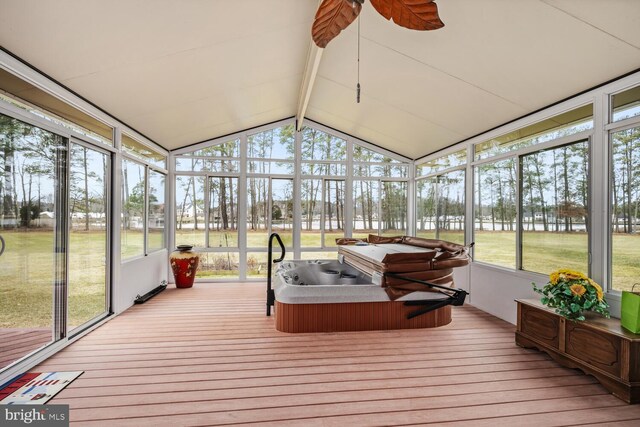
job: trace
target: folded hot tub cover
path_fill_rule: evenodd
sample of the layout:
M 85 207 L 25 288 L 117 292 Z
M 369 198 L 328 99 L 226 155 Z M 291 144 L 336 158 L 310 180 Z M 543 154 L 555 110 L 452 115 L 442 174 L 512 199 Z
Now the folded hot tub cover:
M 468 265 L 470 259 L 467 247 L 447 241 L 406 236 L 385 237 L 370 235 L 366 240 L 367 246 L 353 246 L 360 242 L 365 242 L 365 240 L 348 238 L 336 239 L 339 249 L 339 255 L 342 255 L 344 262 L 368 275 L 380 274 L 382 278 L 381 285 L 385 290 L 390 299 L 394 300 L 411 292 L 430 290 L 426 286 L 406 279 L 412 279 L 425 281 L 443 286 L 453 287 L 453 268 Z

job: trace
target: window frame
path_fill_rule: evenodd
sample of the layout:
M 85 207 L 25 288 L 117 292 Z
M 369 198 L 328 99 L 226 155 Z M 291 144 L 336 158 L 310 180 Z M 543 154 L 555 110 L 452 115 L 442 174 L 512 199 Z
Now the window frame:
M 435 179 L 435 189 L 436 217 L 435 234 L 434 239 L 439 239 L 440 228 L 438 227 L 439 209 L 438 211 L 439 201 L 439 178 L 452 172 L 456 172 L 460 171 L 464 172 L 464 182 L 463 186 L 465 195 L 463 212 L 465 212 L 463 221 L 464 229 L 462 230 L 464 236 L 463 241 L 464 241 L 463 245 L 467 245 L 466 233 L 467 223 L 467 191 L 468 173 L 466 164 L 451 167 L 425 175 L 420 176 L 416 176 L 415 181 L 416 184 L 415 189 L 414 205 L 415 217 L 415 236 L 418 232 L 417 226 L 418 212 L 417 199 L 418 201 L 418 187 L 417 182 L 424 181 L 431 179 Z
M 606 280 L 606 292 L 619 297 L 623 292 L 614 288 L 613 277 L 613 221 L 612 223 L 614 185 L 613 180 L 614 161 L 613 134 L 623 131 L 632 129 L 640 126 L 640 115 L 635 116 L 622 120 L 616 122 L 612 122 L 613 116 L 613 104 L 610 103 L 608 112 L 609 122 L 604 128 L 606 133 L 607 167 L 606 178 L 607 182 L 606 187 L 608 192 L 605 223 L 606 231 L 606 252 L 605 256 Z M 629 88 L 624 89 L 608 96 L 611 101 L 613 97 L 616 93 L 623 92 Z
M 539 152 L 573 144 L 583 141 L 587 141 L 589 146 L 589 176 L 587 177 L 589 198 L 588 199 L 587 215 L 592 217 L 593 197 L 591 197 L 593 161 L 593 138 L 596 131 L 595 126 L 590 129 L 561 137 L 556 139 L 533 145 L 484 159 L 474 160 L 468 163 L 473 172 L 471 176 L 472 204 L 474 210 L 476 205 L 476 167 L 490 164 L 509 159 L 514 159 L 518 181 L 516 187 L 516 226 L 515 269 L 494 264 L 484 261 L 473 260 L 474 263 L 514 272 L 547 276 L 543 273 L 530 271 L 522 269 L 522 228 L 521 223 L 522 219 L 521 170 L 520 163 L 522 157 Z M 592 233 L 589 229 L 588 248 L 588 270 L 587 274 L 591 274 L 593 257 L 592 250 Z M 475 210 L 474 212 L 471 231 L 471 241 L 475 242 Z M 588 227 L 593 228 L 593 220 Z M 470 147 L 472 153 L 474 144 Z
M 64 242 L 64 250 L 59 269 L 55 276 L 64 286 L 55 286 L 53 299 L 55 306 L 51 313 L 55 316 L 51 329 L 54 338 L 43 346 L 26 354 L 0 369 L 0 376 L 9 373 L 17 373 L 32 365 L 33 359 L 60 349 L 112 315 L 115 304 L 113 300 L 114 290 L 114 246 L 120 247 L 114 240 L 114 232 L 118 227 L 115 222 L 114 205 L 118 204 L 112 198 L 116 191 L 113 184 L 116 172 L 116 157 L 118 150 L 115 146 L 116 128 L 109 124 L 113 132 L 112 144 L 108 144 L 75 131 L 70 127 L 44 117 L 30 110 L 24 109 L 0 98 L 0 114 L 14 119 L 56 135 L 64 139 L 67 150 L 64 161 L 65 165 L 63 184 L 66 193 L 62 199 L 65 205 L 61 211 L 59 206 L 55 214 L 61 218 L 58 232 L 63 236 L 55 239 Z M 105 304 L 103 312 L 79 325 L 71 327 L 68 321 L 68 311 L 70 303 L 67 295 L 70 281 L 69 270 L 71 226 L 69 216 L 71 165 L 71 148 L 74 144 L 104 154 L 108 159 L 106 191 L 108 195 L 108 202 L 105 208 L 106 243 L 105 260 Z M 76 107 L 80 111 L 98 120 L 93 114 Z
M 168 238 L 167 223 L 168 213 L 166 206 L 169 173 L 168 170 L 157 165 L 152 162 L 131 154 L 124 150 L 120 150 L 121 155 L 120 168 L 122 171 L 122 165 L 125 160 L 139 164 L 144 167 L 144 189 L 145 193 L 144 198 L 143 227 L 143 253 L 126 258 L 122 257 L 122 251 L 120 254 L 121 262 L 126 262 L 142 258 L 154 253 L 158 252 L 167 248 Z M 150 250 L 148 242 L 149 240 L 149 232 L 148 228 L 149 220 L 149 171 L 152 170 L 165 176 L 165 186 L 164 190 L 165 200 L 165 224 L 163 232 L 164 247 L 160 248 L 154 248 Z M 160 152 L 155 148 L 133 136 L 128 132 L 122 132 L 123 134 L 159 154 L 165 156 L 165 166 L 170 161 L 169 157 Z
M 324 239 L 318 247 L 302 247 L 301 242 L 302 225 L 301 192 L 301 179 L 333 179 L 344 180 L 345 184 L 344 190 L 346 195 L 353 193 L 353 182 L 361 180 L 372 181 L 395 181 L 406 182 L 407 190 L 407 235 L 411 229 L 412 213 L 409 209 L 412 196 L 412 174 L 413 164 L 412 160 L 322 125 L 311 120 L 305 119 L 306 126 L 346 141 L 346 160 L 311 160 L 302 158 L 302 132 L 294 131 L 294 154 L 292 159 L 262 159 L 248 156 L 248 136 L 286 126 L 296 126 L 295 119 L 290 118 L 210 140 L 172 151 L 168 163 L 172 171 L 170 203 L 175 204 L 176 176 L 239 176 L 239 182 L 239 231 L 240 239 L 238 248 L 240 265 L 239 274 L 239 281 L 246 282 L 256 281 L 265 279 L 248 276 L 247 257 L 267 253 L 267 248 L 255 248 L 247 245 L 247 229 L 247 213 L 248 201 L 246 195 L 250 178 L 272 178 L 293 179 L 294 216 L 293 227 L 293 246 L 287 252 L 287 257 L 294 256 L 297 260 L 304 254 L 309 257 L 311 253 L 335 253 L 337 248 L 324 245 Z M 189 171 L 176 171 L 176 158 L 194 159 L 189 153 L 211 146 L 236 139 L 240 141 L 240 157 L 230 157 L 210 156 L 205 159 L 214 159 L 240 161 L 240 170 L 230 173 L 203 171 L 199 172 Z M 365 162 L 354 162 L 353 153 L 356 145 L 392 160 L 392 162 L 372 162 L 376 164 L 406 167 L 407 172 L 405 177 L 353 177 L 353 165 L 359 163 L 370 164 Z M 293 164 L 292 173 L 276 174 L 249 172 L 247 161 L 266 161 Z M 302 174 L 302 166 L 306 163 L 337 165 L 344 165 L 346 172 L 344 176 Z M 344 221 L 345 236 L 352 236 L 353 199 L 345 196 L 344 210 L 345 214 Z M 167 227 L 169 234 L 168 244 L 174 247 L 176 220 L 175 206 L 172 206 L 172 212 L 168 215 L 172 225 Z M 220 282 L 226 280 L 222 278 L 197 278 L 196 281 L 209 282 Z M 217 248 L 201 248 L 205 252 L 215 252 Z
M 420 162 L 416 162 L 414 167 L 415 171 L 415 179 L 417 180 L 442 174 L 453 170 L 460 169 L 465 169 L 469 163 L 468 150 L 464 149 L 460 149 L 446 150 L 445 154 L 439 153 L 438 157 L 431 157 L 424 160 Z M 425 174 L 419 174 L 418 170 L 425 165 L 430 162 L 436 161 L 440 159 L 447 158 L 453 156 L 465 150 L 465 157 L 462 163 L 433 171 Z
M 587 195 L 586 208 L 587 210 L 586 217 L 590 218 L 592 210 L 592 180 L 591 182 L 593 165 L 592 145 L 592 139 L 590 135 L 589 137 L 559 144 L 552 147 L 542 149 L 538 146 L 539 149 L 531 152 L 524 153 L 520 153 L 516 156 L 517 174 L 518 179 L 517 192 L 518 197 L 517 204 L 517 209 L 516 240 L 517 244 L 516 259 L 516 270 L 537 274 L 547 274 L 540 272 L 523 269 L 523 256 L 524 252 L 523 243 L 523 236 L 524 230 L 523 223 L 524 213 L 523 205 L 524 201 L 523 192 L 523 187 L 524 183 L 522 166 L 523 158 L 540 152 L 549 151 L 581 143 L 587 143 L 587 174 L 586 179 L 587 187 L 586 191 Z M 588 221 L 585 225 L 585 231 L 587 234 L 587 253 L 587 269 L 586 274 L 591 278 L 592 272 L 592 254 L 591 252 L 593 221 Z

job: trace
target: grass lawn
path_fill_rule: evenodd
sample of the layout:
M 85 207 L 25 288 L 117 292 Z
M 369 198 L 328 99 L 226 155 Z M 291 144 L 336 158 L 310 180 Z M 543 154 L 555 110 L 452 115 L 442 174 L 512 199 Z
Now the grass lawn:
M 2 235 L 6 239 L 7 249 L 0 260 L 0 328 L 50 327 L 52 323 L 54 270 L 53 243 L 53 231 L 32 230 L 15 232 L 4 230 Z M 105 275 L 104 232 L 72 232 L 70 244 L 69 325 L 77 326 L 103 312 L 105 308 L 104 279 Z M 524 257 L 523 262 L 525 269 L 546 274 L 557 268 L 564 267 L 586 271 L 586 236 L 578 233 L 572 234 L 544 232 L 527 232 L 523 239 Z M 640 282 L 640 235 L 615 234 L 613 238 L 613 277 L 616 290 L 630 290 L 633 283 Z M 476 231 L 475 256 L 477 260 L 511 268 L 515 267 L 515 232 L 480 232 Z M 238 279 L 238 253 L 203 253 L 202 266 L 198 277 Z M 304 232 L 301 237 L 303 259 L 335 258 L 336 251 L 312 252 L 303 250 L 320 244 L 320 233 Z M 248 251 L 248 277 L 265 277 L 267 257 L 266 252 Z M 141 234 L 128 232 L 123 257 L 142 254 Z M 267 236 L 264 231 L 248 233 L 248 244 L 255 248 L 267 248 Z M 324 233 L 327 246 L 336 244 L 334 238 L 343 236 L 341 232 Z M 440 237 L 456 242 L 462 242 L 462 232 L 454 232 Z M 189 240 L 192 235 L 188 232 L 179 234 L 176 241 L 184 243 L 198 243 Z M 282 235 L 286 245 L 291 246 L 291 233 Z M 152 236 L 154 244 L 161 244 L 161 235 Z M 434 237 L 425 232 L 423 237 Z M 293 256 L 289 250 L 287 260 Z
M 0 259 L 0 324 L 0 328 L 17 328 L 48 327 L 52 326 L 53 310 L 54 263 L 53 246 L 53 232 L 40 230 L 18 231 L 3 230 L 2 234 L 6 241 L 6 250 Z M 78 326 L 105 311 L 105 241 L 104 232 L 74 233 L 70 237 L 69 281 L 68 294 L 69 299 L 68 314 L 70 327 Z
M 546 274 L 559 268 L 569 268 L 587 272 L 587 235 L 578 233 L 525 232 L 523 238 L 523 269 Z M 640 251 L 638 247 L 640 243 L 640 235 L 614 234 L 613 239 L 613 279 L 616 290 L 630 290 L 633 283 L 640 282 Z M 516 241 L 515 232 L 493 232 L 476 230 L 474 255 L 476 260 L 508 268 L 515 269 L 515 249 Z M 237 266 L 217 268 L 221 265 L 229 265 L 227 253 L 209 253 L 198 273 L 199 278 L 238 278 Z M 301 237 L 302 259 L 335 258 L 335 252 L 304 252 L 306 248 L 320 247 L 321 236 L 319 232 L 302 232 Z M 247 277 L 265 277 L 266 272 L 267 256 L 266 252 L 249 252 Z M 263 230 L 248 233 L 247 240 L 248 246 L 254 248 L 267 248 L 267 233 Z M 464 240 L 464 233 L 460 231 L 441 231 L 439 238 L 461 244 Z M 335 239 L 344 236 L 342 232 L 325 232 L 326 248 L 335 247 Z M 178 230 L 179 236 L 175 240 L 188 242 L 193 235 L 191 231 L 182 232 Z M 281 236 L 286 247 L 292 247 L 292 233 L 283 233 Z M 434 238 L 435 232 L 420 232 L 419 237 Z M 383 235 L 400 235 L 404 232 L 391 230 Z M 354 233 L 354 237 L 365 238 L 368 232 Z M 230 253 L 231 260 L 237 260 L 237 254 Z M 287 252 L 287 259 L 291 259 L 291 252 Z

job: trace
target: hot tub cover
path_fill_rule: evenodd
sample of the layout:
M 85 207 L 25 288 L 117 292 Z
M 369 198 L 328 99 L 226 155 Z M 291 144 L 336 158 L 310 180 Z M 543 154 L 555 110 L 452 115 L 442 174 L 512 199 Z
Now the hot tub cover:
M 453 287 L 453 268 L 469 265 L 469 260 L 468 248 L 462 245 L 441 240 L 427 239 L 409 236 L 381 237 L 370 234 L 365 246 L 357 245 L 357 239 L 337 239 L 339 260 L 378 280 L 392 301 L 411 292 L 430 290 L 424 285 L 406 279 L 412 279 L 425 281 L 443 286 Z

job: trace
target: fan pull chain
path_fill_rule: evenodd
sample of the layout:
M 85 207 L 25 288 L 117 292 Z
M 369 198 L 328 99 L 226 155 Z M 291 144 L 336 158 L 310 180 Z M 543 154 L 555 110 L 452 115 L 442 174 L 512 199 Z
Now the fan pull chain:
M 360 83 L 360 24 L 361 16 L 359 15 L 357 19 L 358 19 L 358 27 L 357 48 L 357 88 L 356 86 L 357 92 L 357 103 L 360 103 L 361 86 Z

